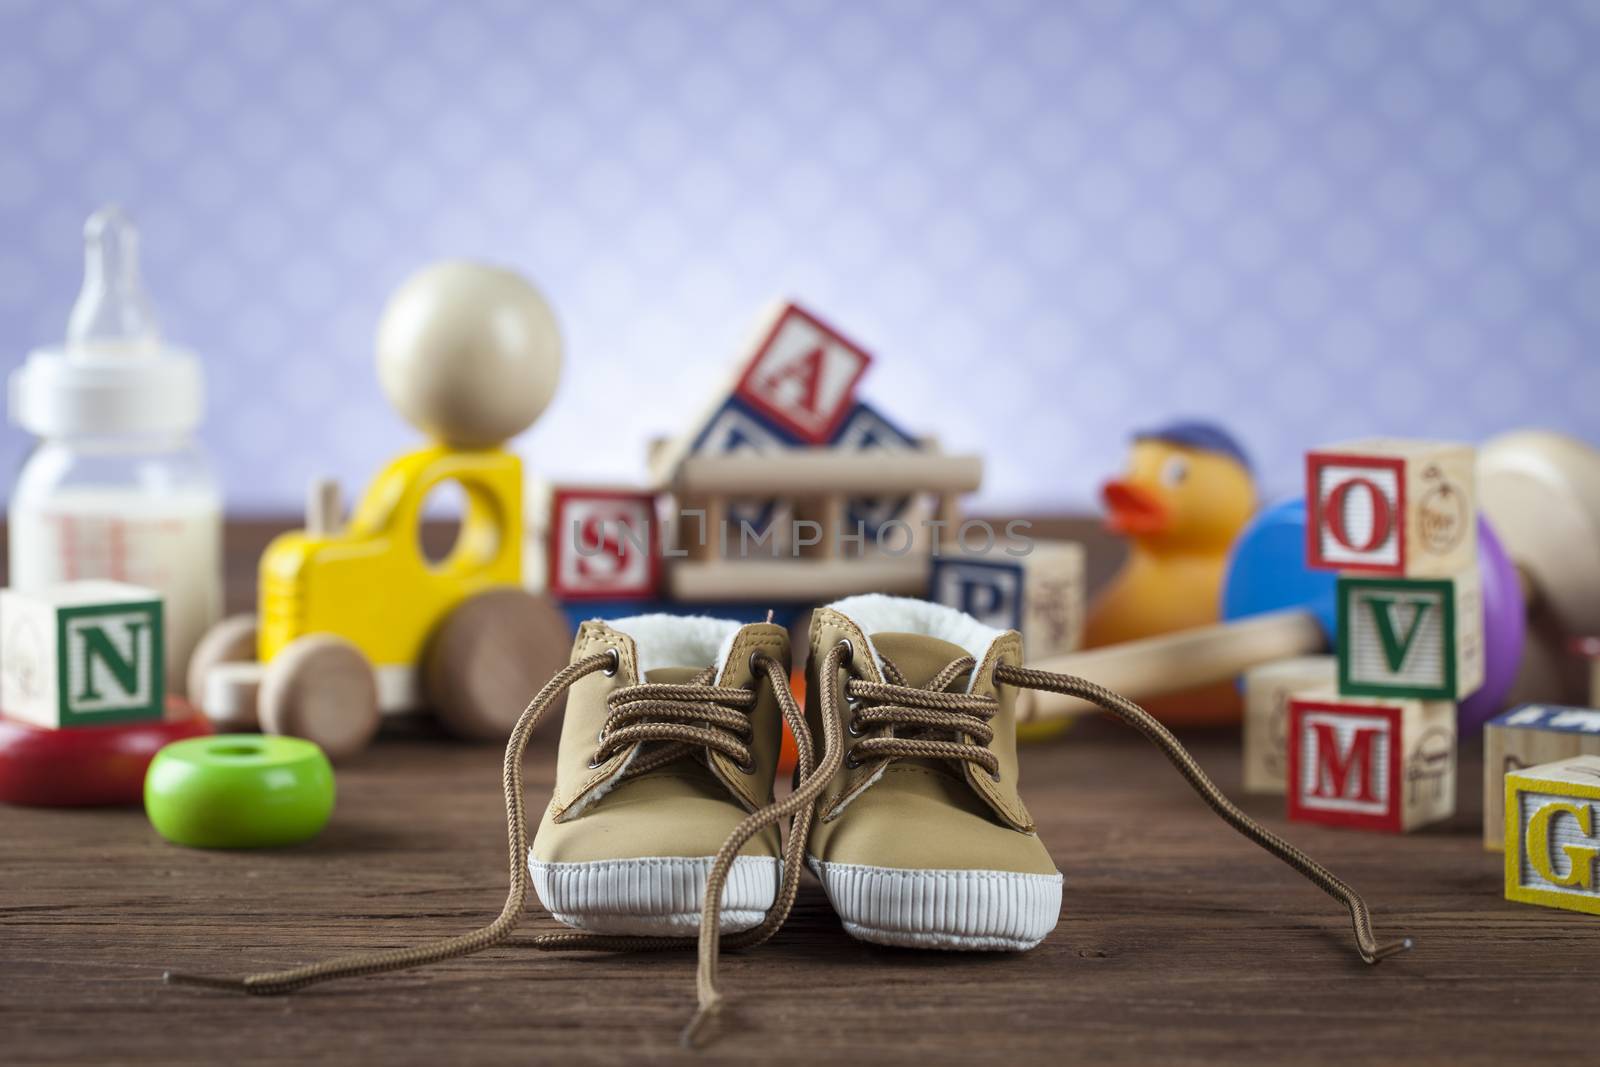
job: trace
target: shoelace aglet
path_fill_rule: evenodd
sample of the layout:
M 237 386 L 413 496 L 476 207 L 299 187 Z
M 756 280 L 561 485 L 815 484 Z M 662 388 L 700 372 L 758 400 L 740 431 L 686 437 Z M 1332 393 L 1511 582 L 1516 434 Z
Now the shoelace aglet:
M 163 983 L 171 985 L 184 985 L 233 991 L 248 991 L 248 986 L 242 979 L 224 978 L 178 972 L 169 970 L 162 973 Z
M 700 1004 L 693 1016 L 680 1033 L 680 1043 L 685 1049 L 694 1050 L 704 1047 L 706 1034 L 709 1025 L 720 1009 L 722 997 L 717 996 Z
M 1404 937 L 1396 941 L 1378 947 L 1365 962 L 1374 965 L 1391 956 L 1411 950 L 1414 946 L 1414 940 L 1410 937 Z

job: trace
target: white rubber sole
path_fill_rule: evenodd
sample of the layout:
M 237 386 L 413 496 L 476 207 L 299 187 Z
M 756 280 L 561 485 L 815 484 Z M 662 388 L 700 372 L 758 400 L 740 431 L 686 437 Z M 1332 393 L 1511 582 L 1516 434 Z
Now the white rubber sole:
M 888 946 L 953 950 L 1020 951 L 1034 947 L 1055 927 L 1060 915 L 1063 879 L 1060 873 L 1045 875 L 986 870 L 915 870 L 824 862 L 808 856 L 808 865 L 819 880 L 847 932 L 859 939 Z
M 670 936 L 695 935 L 699 930 L 706 879 L 713 857 L 654 857 L 570 863 L 546 863 L 534 859 L 530 851 L 529 868 L 538 899 L 557 921 L 577 929 L 601 934 Z M 781 861 L 774 857 L 740 856 L 733 861 L 723 894 L 718 928 L 724 933 L 740 932 L 758 926 L 774 903 L 781 876 Z

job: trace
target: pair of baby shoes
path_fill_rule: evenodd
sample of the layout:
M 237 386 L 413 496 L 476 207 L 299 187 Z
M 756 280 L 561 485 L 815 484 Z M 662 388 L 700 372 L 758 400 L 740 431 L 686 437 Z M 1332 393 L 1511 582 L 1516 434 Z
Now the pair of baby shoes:
M 692 1044 L 721 1001 L 714 980 L 720 948 L 756 945 L 778 931 L 794 902 L 802 866 L 812 869 L 848 934 L 885 945 L 954 950 L 1025 950 L 1039 943 L 1058 923 L 1063 880 L 1019 796 L 1014 703 L 1018 688 L 1075 696 L 1113 714 L 1152 741 L 1220 817 L 1348 907 L 1361 957 L 1372 964 L 1410 943 L 1376 943 L 1365 903 L 1347 884 L 1228 802 L 1176 739 L 1143 709 L 1092 682 L 1024 667 L 1020 634 L 992 629 L 960 611 L 917 600 L 864 594 L 812 612 L 803 709 L 791 692 L 789 635 L 781 626 L 652 614 L 582 625 L 567 665 L 527 705 L 508 741 L 503 769 L 511 887 L 500 916 L 478 930 L 431 944 L 356 955 L 236 980 L 168 973 L 172 981 L 272 995 L 325 980 L 412 967 L 468 954 L 505 941 L 519 921 L 531 889 L 567 931 L 534 938 L 540 948 L 622 950 L 699 942 L 698 1010 L 684 1036 Z M 530 734 L 563 692 L 567 699 L 553 795 L 530 842 L 521 767 Z M 798 763 L 789 792 L 774 796 L 783 725 L 797 739 Z
M 813 871 L 850 935 L 880 944 L 941 949 L 1021 950 L 1034 946 L 1057 924 L 1063 881 L 1017 793 L 1018 768 L 1011 699 L 993 677 L 997 664 L 1021 660 L 1017 635 L 987 628 L 961 612 L 922 601 L 862 595 L 813 612 L 806 678 L 805 751 L 830 729 L 844 740 L 836 768 L 819 782 L 806 835 L 786 856 L 774 825 L 747 838 L 729 865 L 718 918 L 722 934 L 756 930 L 773 910 L 800 861 Z M 555 789 L 533 842 L 529 863 L 538 898 L 558 921 L 599 934 L 679 936 L 698 933 L 707 879 L 719 850 L 742 821 L 772 804 L 782 725 L 779 687 L 789 684 L 788 632 L 775 625 L 649 615 L 582 625 L 573 659 L 605 654 L 614 663 L 574 684 L 568 696 Z M 802 766 L 799 786 L 817 772 Z

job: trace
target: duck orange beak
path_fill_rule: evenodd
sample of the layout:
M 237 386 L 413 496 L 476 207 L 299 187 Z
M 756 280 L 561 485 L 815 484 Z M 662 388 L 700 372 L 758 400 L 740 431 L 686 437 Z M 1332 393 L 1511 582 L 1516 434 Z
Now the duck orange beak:
M 1168 508 L 1156 494 L 1138 484 L 1114 479 L 1102 486 L 1101 495 L 1108 513 L 1107 525 L 1114 532 L 1125 535 L 1135 536 L 1159 533 L 1167 527 L 1170 518 Z

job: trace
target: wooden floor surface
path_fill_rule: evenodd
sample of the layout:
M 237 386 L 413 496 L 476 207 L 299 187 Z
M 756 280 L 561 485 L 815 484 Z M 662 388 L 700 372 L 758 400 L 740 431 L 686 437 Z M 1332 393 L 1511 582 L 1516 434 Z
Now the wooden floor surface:
M 1366 893 L 1381 937 L 1411 934 L 1417 950 L 1373 969 L 1356 958 L 1347 918 L 1338 905 L 1217 821 L 1156 752 L 1130 732 L 1098 720 L 1025 753 L 1023 793 L 1066 880 L 1062 922 L 1040 948 L 1023 955 L 963 955 L 879 949 L 849 939 L 808 874 L 790 923 L 766 947 L 725 956 L 721 982 L 730 1002 L 720 1042 L 701 1057 L 712 1062 L 1038 1061 L 1100 1063 L 1597 1063 L 1592 1000 L 1600 952 L 1600 919 L 1504 902 L 1498 858 L 1479 846 L 1478 752 L 1464 753 L 1461 813 L 1448 824 L 1403 838 L 1285 824 L 1275 798 L 1243 797 L 1244 806 Z M 230 975 L 459 933 L 496 915 L 504 896 L 504 834 L 496 748 L 470 747 L 414 731 L 390 737 L 340 769 L 338 811 L 323 836 L 302 848 L 252 853 L 190 851 L 162 843 L 138 811 L 0 810 L 0 1063 L 585 1063 L 679 1056 L 675 1039 L 693 1004 L 693 955 L 548 954 L 517 943 L 425 970 L 342 982 L 275 999 L 163 986 L 164 967 Z M 1240 773 L 1236 734 L 1189 735 L 1187 739 L 1221 786 L 1237 797 Z M 549 792 L 554 724 L 529 758 L 529 791 L 536 810 Z M 534 907 L 519 938 L 556 928 Z

